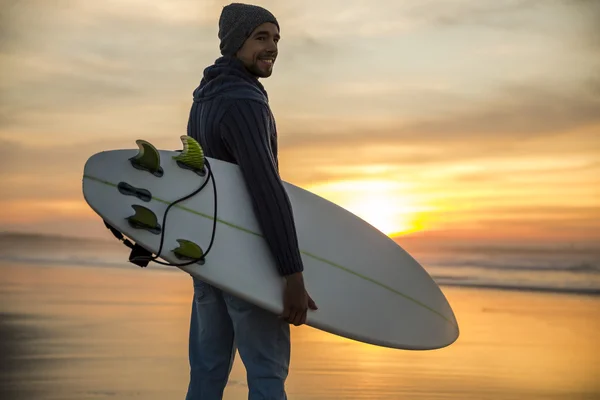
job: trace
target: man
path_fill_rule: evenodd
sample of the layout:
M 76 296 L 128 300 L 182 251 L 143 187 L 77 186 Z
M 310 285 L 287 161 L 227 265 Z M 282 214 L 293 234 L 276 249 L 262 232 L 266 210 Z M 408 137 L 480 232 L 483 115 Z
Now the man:
M 221 56 L 214 64 L 206 68 L 199 86 L 195 91 L 188 124 L 188 134 L 200 143 L 207 156 L 236 164 L 240 167 L 248 189 L 256 216 L 281 276 L 285 277 L 284 310 L 281 316 L 275 315 L 194 278 L 194 300 L 192 306 L 189 352 L 191 372 L 187 400 L 201 400 L 221 399 L 237 349 L 246 368 L 250 399 L 286 399 L 284 384 L 288 374 L 290 355 L 290 324 L 299 325 L 305 323 L 308 309 L 318 309 L 304 287 L 302 261 L 298 246 L 292 209 L 278 172 L 277 137 L 275 121 L 269 106 L 267 92 L 258 79 L 270 77 L 278 55 L 279 23 L 268 10 L 257 6 L 234 3 L 223 8 L 219 21 L 219 33 Z

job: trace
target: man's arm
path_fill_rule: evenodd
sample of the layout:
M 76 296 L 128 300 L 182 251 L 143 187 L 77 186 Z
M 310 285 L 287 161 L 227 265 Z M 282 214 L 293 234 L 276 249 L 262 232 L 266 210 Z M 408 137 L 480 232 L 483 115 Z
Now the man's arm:
M 256 101 L 236 101 L 231 104 L 221 120 L 221 135 L 235 159 L 241 170 L 249 192 L 257 218 L 269 247 L 275 259 L 280 275 L 287 276 L 303 271 L 303 266 L 298 244 L 291 204 L 277 170 L 273 154 L 270 147 L 269 117 L 268 108 Z

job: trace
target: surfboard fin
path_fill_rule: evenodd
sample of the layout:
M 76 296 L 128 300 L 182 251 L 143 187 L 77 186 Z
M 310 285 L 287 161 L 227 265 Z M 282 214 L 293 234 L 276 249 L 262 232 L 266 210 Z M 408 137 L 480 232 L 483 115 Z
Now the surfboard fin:
M 194 260 L 198 260 L 199 264 L 204 264 L 204 259 L 202 258 L 204 254 L 202 248 L 193 242 L 183 239 L 177 239 L 179 246 L 172 250 L 176 257 L 180 259 Z
M 135 143 L 139 146 L 139 151 L 137 155 L 129 159 L 133 167 L 150 172 L 154 175 L 160 177 L 164 174 L 164 171 L 160 164 L 160 155 L 157 149 L 149 142 L 138 138 Z
M 161 228 L 156 215 L 153 211 L 143 206 L 134 204 L 132 207 L 136 213 L 134 215 L 127 217 L 129 224 L 134 228 L 139 229 L 143 229 L 147 230 L 152 233 L 157 234 L 161 233 Z
M 202 148 L 196 140 L 187 135 L 182 135 L 180 138 L 183 144 L 183 151 L 178 155 L 173 157 L 177 162 L 178 165 L 182 168 L 191 170 L 201 175 L 205 175 L 204 160 L 204 153 Z

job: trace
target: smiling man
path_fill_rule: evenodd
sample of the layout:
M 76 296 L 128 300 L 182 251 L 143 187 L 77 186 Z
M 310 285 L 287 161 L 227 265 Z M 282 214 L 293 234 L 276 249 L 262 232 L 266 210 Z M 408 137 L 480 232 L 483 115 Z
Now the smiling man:
M 258 78 L 268 78 L 272 73 L 277 57 L 280 32 L 278 21 L 269 11 L 257 6 L 234 3 L 223 8 L 219 22 L 219 33 L 221 57 L 205 70 L 199 86 L 195 91 L 188 124 L 188 133 L 202 145 L 206 156 L 237 164 L 240 168 L 250 195 L 255 213 L 280 274 L 286 280 L 283 298 L 284 310 L 281 316 L 275 315 L 194 278 L 194 297 L 192 305 L 189 352 L 191 372 L 187 400 L 204 400 L 221 399 L 237 349 L 246 368 L 249 390 L 249 399 L 286 399 L 285 386 L 290 360 L 290 324 L 299 325 L 305 323 L 308 310 L 317 308 L 305 289 L 303 277 L 303 266 L 298 244 L 291 204 L 278 173 L 277 136 L 275 120 L 269 106 L 267 93 Z M 248 267 L 253 268 L 250 259 Z

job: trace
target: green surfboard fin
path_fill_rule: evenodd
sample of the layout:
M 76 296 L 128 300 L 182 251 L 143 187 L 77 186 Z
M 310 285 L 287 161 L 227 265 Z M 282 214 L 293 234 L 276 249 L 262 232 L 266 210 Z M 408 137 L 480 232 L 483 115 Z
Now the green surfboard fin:
M 173 157 L 177 162 L 180 167 L 191 170 L 204 176 L 205 171 L 204 166 L 205 162 L 203 149 L 197 141 L 191 137 L 183 134 L 180 138 L 183 144 L 183 151 L 178 155 Z
M 153 211 L 147 208 L 140 205 L 132 205 L 132 207 L 135 211 L 134 215 L 127 217 L 129 224 L 133 227 L 137 229 L 144 229 L 150 231 L 151 233 L 158 234 L 162 231 L 156 215 Z
M 140 139 L 135 141 L 139 148 L 139 151 L 137 155 L 129 159 L 134 168 L 147 171 L 158 177 L 162 176 L 164 172 L 160 164 L 160 155 L 157 149 L 152 144 L 144 140 Z
M 182 239 L 177 239 L 179 246 L 172 250 L 176 257 L 180 259 L 195 260 L 199 260 L 198 263 L 204 264 L 204 259 L 201 259 L 204 253 L 200 246 L 188 240 Z

